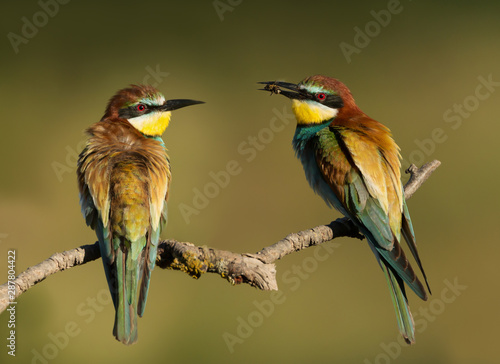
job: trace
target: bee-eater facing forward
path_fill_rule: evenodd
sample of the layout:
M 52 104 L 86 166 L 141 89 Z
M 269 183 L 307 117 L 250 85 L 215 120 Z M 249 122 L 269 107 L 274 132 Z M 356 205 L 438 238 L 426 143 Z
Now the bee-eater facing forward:
M 396 313 L 399 329 L 406 342 L 410 344 L 415 341 L 414 322 L 409 308 L 405 290 L 404 281 L 422 300 L 427 300 L 427 293 L 408 261 L 400 245 L 402 238 L 406 240 L 410 250 L 421 270 L 430 291 L 417 251 L 413 229 L 406 203 L 400 177 L 400 157 L 399 148 L 394 141 L 388 128 L 364 114 L 357 106 L 348 88 L 338 80 L 320 75 L 315 75 L 305 79 L 298 84 L 283 82 L 261 82 L 266 85 L 265 90 L 281 94 L 292 100 L 292 108 L 297 120 L 297 126 L 293 140 L 293 147 L 302 164 L 308 181 L 313 190 L 323 198 L 328 205 L 332 206 L 351 219 L 367 239 L 370 246 L 386 276 Z
M 77 172 L 82 212 L 88 225 L 96 231 L 106 276 L 116 312 L 113 334 L 121 342 L 128 345 L 137 341 L 137 316 L 143 316 L 146 303 L 151 273 L 155 265 L 160 232 L 167 219 L 166 201 L 168 197 L 171 175 L 169 158 L 161 136 L 169 124 L 172 110 L 201 103 L 193 100 L 165 100 L 164 96 L 152 86 L 133 85 L 129 88 L 123 89 L 111 98 L 102 119 L 87 130 L 89 137 L 85 148 L 79 156 Z

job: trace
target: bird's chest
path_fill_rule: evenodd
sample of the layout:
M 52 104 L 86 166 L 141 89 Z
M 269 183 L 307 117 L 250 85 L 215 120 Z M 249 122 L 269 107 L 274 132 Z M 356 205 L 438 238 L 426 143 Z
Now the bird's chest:
M 328 147 L 325 143 L 325 136 L 328 138 L 336 138 L 332 135 L 326 135 L 329 133 L 328 128 L 309 127 L 305 132 L 302 128 L 298 127 L 294 136 L 293 145 L 296 155 L 301 162 L 304 170 L 307 181 L 316 194 L 322 197 L 328 206 L 333 207 L 345 214 L 344 208 L 332 189 L 328 182 L 330 176 L 325 175 L 325 172 L 318 166 L 318 158 L 322 158 L 321 154 L 329 155 L 337 152 L 337 150 L 331 149 L 323 149 Z M 331 143 L 335 144 L 335 140 L 330 140 Z M 331 166 L 335 170 L 335 164 Z

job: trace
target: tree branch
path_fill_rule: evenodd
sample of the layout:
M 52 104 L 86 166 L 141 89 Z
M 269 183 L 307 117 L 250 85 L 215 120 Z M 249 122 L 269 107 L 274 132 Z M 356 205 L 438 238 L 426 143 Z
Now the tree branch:
M 339 237 L 351 237 L 363 240 L 363 236 L 349 219 L 344 217 L 336 220 L 327 225 L 321 225 L 311 229 L 291 234 L 273 245 L 264 248 L 255 254 L 242 254 L 210 248 L 205 246 L 197 246 L 191 243 L 178 241 L 171 239 L 161 241 L 158 247 L 157 266 L 164 269 L 180 270 L 195 278 L 199 278 L 204 273 L 216 273 L 233 284 L 245 283 L 263 290 L 277 290 L 276 271 L 274 262 L 289 254 L 326 242 Z M 52 274 L 101 258 L 98 242 L 91 245 L 84 245 L 78 248 L 55 254 L 46 260 L 30 268 L 18 275 L 15 279 L 0 286 L 0 313 L 4 311 L 10 303 L 23 293 Z M 405 187 L 405 196 L 408 200 L 440 165 L 439 161 L 435 160 L 419 168 L 414 165 L 410 166 L 406 172 L 412 174 Z
M 418 168 L 412 163 L 404 173 L 410 174 L 410 179 L 404 187 L 405 194 L 405 198 L 409 199 L 416 191 L 430 176 L 441 164 L 440 160 L 435 160 L 424 165 L 420 168 Z

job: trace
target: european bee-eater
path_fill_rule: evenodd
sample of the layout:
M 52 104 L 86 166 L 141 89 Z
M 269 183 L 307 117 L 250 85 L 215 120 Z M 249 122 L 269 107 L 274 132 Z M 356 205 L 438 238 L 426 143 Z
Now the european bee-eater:
M 171 174 L 169 157 L 161 136 L 169 124 L 172 110 L 201 103 L 193 100 L 166 100 L 160 92 L 151 86 L 132 86 L 121 90 L 110 99 L 103 118 L 87 130 L 89 138 L 79 157 L 77 170 L 81 209 L 87 224 L 94 229 L 98 238 L 104 268 L 116 313 L 113 333 L 116 339 L 127 345 L 137 341 L 137 315 L 142 317 L 146 303 L 151 273 L 155 265 L 160 232 L 167 219 L 167 203 Z
M 313 190 L 323 198 L 328 205 L 333 207 L 352 220 L 366 238 L 382 269 L 386 276 L 396 313 L 399 329 L 407 343 L 413 343 L 415 339 L 414 323 L 407 300 L 404 282 L 423 300 L 427 300 L 427 293 L 411 266 L 400 245 L 402 238 L 406 240 L 410 250 L 421 270 L 430 291 L 424 271 L 417 251 L 413 229 L 400 178 L 400 157 L 399 148 L 394 141 L 388 128 L 364 114 L 357 106 L 348 88 L 338 80 L 320 75 L 316 75 L 307 78 L 297 84 L 282 82 L 260 82 L 266 85 L 264 90 L 283 95 L 292 100 L 292 109 L 297 120 L 297 126 L 293 140 L 293 147 L 302 164 L 308 181 Z

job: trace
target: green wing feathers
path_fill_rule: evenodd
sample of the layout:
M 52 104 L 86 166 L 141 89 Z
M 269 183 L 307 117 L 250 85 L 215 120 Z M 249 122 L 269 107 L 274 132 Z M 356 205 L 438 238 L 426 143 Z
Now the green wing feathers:
M 348 198 L 346 204 L 349 211 L 352 212 L 369 231 L 380 246 L 388 250 L 392 249 L 394 242 L 394 236 L 389 223 L 389 217 L 386 211 L 382 207 L 377 199 L 373 198 L 370 194 L 362 178 L 357 170 L 352 169 L 349 177 L 349 181 L 345 186 L 345 194 Z
M 400 330 L 407 342 L 414 342 L 414 325 L 407 301 L 404 282 L 423 300 L 427 300 L 427 292 L 412 268 L 400 244 L 402 237 L 406 240 L 410 250 L 421 270 L 426 282 L 427 280 L 417 251 L 414 234 L 400 179 L 399 149 L 388 132 L 383 131 L 377 134 L 377 141 L 369 137 L 366 133 L 341 126 L 337 127 L 333 125 L 317 134 L 317 149 L 316 160 L 323 177 L 337 197 L 342 207 L 347 213 L 348 217 L 356 224 L 372 246 L 382 269 L 387 279 Z M 378 126 L 370 123 L 372 130 Z
M 407 206 L 405 199 L 403 202 L 403 209 L 402 228 L 401 228 L 403 236 L 406 241 L 409 248 L 423 275 L 428 291 L 432 294 L 429 284 L 418 253 L 412 224 L 409 212 Z
M 139 280 L 141 283 L 140 287 L 137 311 L 138 314 L 141 318 L 143 316 L 146 304 L 149 288 L 151 273 L 155 266 L 156 259 L 157 253 L 157 248 L 159 240 L 160 232 L 160 227 L 156 230 L 151 229 L 151 234 L 147 235 L 150 240 L 144 252 L 144 256 L 141 260 L 142 265 L 139 270 L 140 273 Z
M 423 286 L 418 277 L 411 266 L 399 242 L 395 242 L 393 249 L 389 251 L 380 248 L 376 248 L 378 253 L 391 267 L 398 276 L 403 279 L 414 292 L 423 300 L 427 300 L 428 296 Z
M 418 296 L 425 300 L 427 299 L 427 295 L 421 283 L 416 275 L 398 241 L 390 228 L 388 215 L 382 208 L 376 199 L 370 196 L 363 183 L 359 182 L 361 179 L 353 169 L 351 178 L 354 182 L 345 186 L 346 190 L 346 196 L 350 197 L 347 203 L 348 210 L 353 214 L 353 219 L 358 222 L 358 225 L 363 233 L 374 246 L 376 250 L 395 271 L 412 289 Z M 360 196 L 368 196 L 365 200 Z

